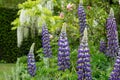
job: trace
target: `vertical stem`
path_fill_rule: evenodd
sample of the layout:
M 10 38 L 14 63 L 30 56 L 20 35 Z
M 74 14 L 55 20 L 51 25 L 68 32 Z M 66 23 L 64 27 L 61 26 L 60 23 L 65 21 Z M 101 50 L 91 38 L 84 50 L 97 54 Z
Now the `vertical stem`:
M 45 58 L 47 57 L 43 58 L 44 64 L 45 67 L 48 68 L 49 68 L 49 58 Z
M 110 66 L 113 66 L 113 62 L 114 58 L 112 58 L 108 57 L 108 61 L 110 62 Z

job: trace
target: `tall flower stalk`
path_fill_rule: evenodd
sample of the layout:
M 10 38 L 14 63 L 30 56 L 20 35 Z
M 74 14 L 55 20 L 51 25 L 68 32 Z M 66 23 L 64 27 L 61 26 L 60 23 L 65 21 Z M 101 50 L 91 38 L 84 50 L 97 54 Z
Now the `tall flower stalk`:
M 43 25 L 42 28 L 42 41 L 43 51 L 45 55 L 45 57 L 51 57 L 52 55 L 52 53 L 50 43 L 50 36 L 46 25 Z
M 88 42 L 87 33 L 87 28 L 85 28 L 83 37 L 82 38 L 78 51 L 78 57 L 77 64 L 77 68 L 78 72 L 77 70 L 78 78 L 78 80 L 92 80 L 91 71 L 90 65 L 91 67 L 90 62 L 90 56 L 89 51 L 88 44 L 87 40 Z
M 84 8 L 82 4 L 84 3 L 82 2 L 84 1 L 80 0 L 80 3 L 78 9 L 78 14 L 79 20 L 80 30 L 81 38 L 83 35 L 83 33 L 86 26 L 87 26 L 86 21 L 86 14 L 84 10 Z
M 111 8 L 109 16 L 107 20 L 107 26 L 106 24 L 107 34 L 107 50 L 106 54 L 111 57 L 113 57 L 117 56 L 119 47 L 118 42 L 118 35 L 116 23 L 114 16 L 114 12 L 112 8 Z
M 106 42 L 101 40 L 100 43 L 100 47 L 99 51 L 105 53 L 106 54 L 107 43 Z
M 34 55 L 34 47 L 35 43 L 33 43 L 30 49 L 28 56 L 28 72 L 32 77 L 35 76 L 36 71 L 36 67 Z
M 120 80 L 120 56 L 118 55 L 115 63 L 114 66 L 113 71 L 111 73 L 109 80 Z M 119 54 L 120 52 L 120 48 L 118 53 Z
M 59 46 L 58 53 L 58 62 L 59 70 L 61 70 L 65 71 L 65 69 L 70 68 L 70 52 L 69 45 L 66 32 L 66 23 L 64 23 L 62 27 L 61 33 L 59 38 L 58 45 Z

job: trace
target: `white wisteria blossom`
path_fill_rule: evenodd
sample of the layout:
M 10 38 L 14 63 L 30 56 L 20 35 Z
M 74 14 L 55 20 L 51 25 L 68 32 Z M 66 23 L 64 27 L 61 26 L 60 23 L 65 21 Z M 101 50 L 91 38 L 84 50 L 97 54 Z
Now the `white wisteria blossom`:
M 20 47 L 23 41 L 23 26 L 22 28 L 21 26 L 17 28 L 17 46 Z
M 53 2 L 54 1 L 51 0 L 47 1 L 46 6 L 46 8 L 52 11 L 53 11 Z
M 36 3 L 30 7 L 25 8 L 27 7 L 24 6 L 20 8 L 22 8 L 20 11 L 20 13 L 18 21 L 19 24 L 15 26 L 19 26 L 17 28 L 17 43 L 18 47 L 20 47 L 22 43 L 25 38 L 27 39 L 29 35 L 33 38 L 40 33 L 42 28 L 40 27 L 44 24 L 43 23 L 47 24 L 45 23 L 49 22 L 53 25 L 55 25 L 55 20 L 52 16 L 51 18 L 53 10 L 54 6 L 53 7 L 54 3 L 53 5 L 53 0 L 43 0 L 42 2 Z
M 30 16 L 31 15 L 27 14 L 28 10 L 22 9 L 20 15 L 20 19 L 19 17 L 20 21 L 20 25 L 22 25 L 22 26 L 26 24 L 29 24 L 30 20 Z

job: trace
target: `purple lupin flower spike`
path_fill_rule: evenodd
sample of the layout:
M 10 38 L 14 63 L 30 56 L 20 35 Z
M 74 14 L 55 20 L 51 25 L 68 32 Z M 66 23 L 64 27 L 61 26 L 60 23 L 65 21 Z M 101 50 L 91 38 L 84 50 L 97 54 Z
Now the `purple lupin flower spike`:
M 116 22 L 114 16 L 114 12 L 112 8 L 111 8 L 109 16 L 107 20 L 107 26 L 106 24 L 107 34 L 107 41 L 108 39 L 107 46 L 107 50 L 106 54 L 111 57 L 113 57 L 117 56 L 119 47 L 118 42 L 118 35 L 117 31 Z
M 28 72 L 33 78 L 35 76 L 36 70 L 36 66 L 35 62 L 34 53 L 33 54 L 34 50 L 34 47 L 35 43 L 33 43 L 30 49 L 28 56 Z
M 111 73 L 109 80 L 120 80 L 120 55 L 119 55 L 118 55 L 116 59 L 116 61 L 114 65 L 113 71 Z M 120 54 L 120 48 L 118 53 L 118 54 Z
M 61 70 L 65 71 L 65 69 L 70 68 L 70 52 L 69 45 L 66 32 L 66 23 L 64 23 L 62 28 L 61 32 L 58 43 L 59 48 L 58 51 L 58 62 L 59 70 Z
M 77 66 L 78 64 L 77 69 L 78 71 L 77 72 L 78 76 L 78 80 L 92 80 L 91 72 L 90 63 L 90 57 L 88 45 L 87 40 L 88 40 L 87 37 L 87 28 L 85 28 L 84 32 L 84 36 L 82 38 L 79 49 L 78 50 L 78 55 Z
M 84 7 L 81 5 L 83 4 L 82 0 L 80 0 L 80 4 L 78 8 L 78 14 L 79 20 L 80 30 L 81 38 L 83 35 L 83 33 L 86 26 L 87 26 L 86 21 L 86 14 L 84 10 Z
M 50 43 L 50 36 L 47 28 L 46 25 L 43 25 L 42 28 L 42 42 L 43 50 L 46 58 L 47 57 L 51 57 L 52 55 L 52 53 Z
M 105 54 L 106 54 L 107 43 L 106 42 L 101 40 L 100 43 L 100 47 L 99 51 Z

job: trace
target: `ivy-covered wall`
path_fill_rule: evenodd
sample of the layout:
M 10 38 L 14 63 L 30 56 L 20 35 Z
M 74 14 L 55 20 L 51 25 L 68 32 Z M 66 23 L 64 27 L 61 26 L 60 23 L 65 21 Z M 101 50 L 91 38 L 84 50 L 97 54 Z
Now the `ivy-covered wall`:
M 24 56 L 22 55 L 27 55 L 29 51 L 30 45 L 31 47 L 32 42 L 37 42 L 36 46 L 35 47 L 36 51 L 37 50 L 41 47 L 40 37 L 39 36 L 34 39 L 29 38 L 28 40 L 24 40 L 23 44 L 20 49 L 19 47 L 18 49 L 17 44 L 17 37 L 16 30 L 11 30 L 12 26 L 11 23 L 17 16 L 17 11 L 19 10 L 15 9 L 1 8 L 0 9 L 0 61 L 3 61 L 11 63 L 16 61 L 17 57 Z

